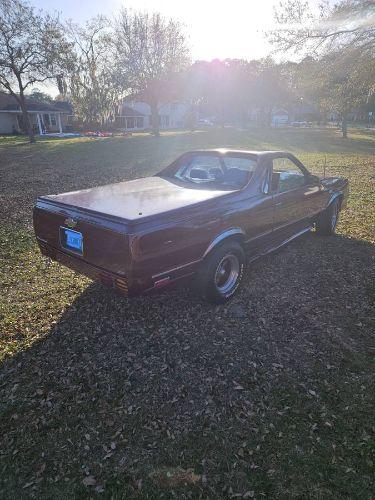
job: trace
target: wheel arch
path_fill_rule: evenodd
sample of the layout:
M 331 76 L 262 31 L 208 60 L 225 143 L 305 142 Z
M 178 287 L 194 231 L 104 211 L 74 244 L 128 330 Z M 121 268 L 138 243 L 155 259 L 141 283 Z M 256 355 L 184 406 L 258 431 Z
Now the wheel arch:
M 339 202 L 339 208 L 341 211 L 341 206 L 343 199 L 344 196 L 342 192 L 340 191 L 335 193 L 334 193 L 329 200 L 329 201 L 326 208 L 328 209 L 336 200 Z
M 243 246 L 245 238 L 245 232 L 241 228 L 237 227 L 233 227 L 226 230 L 217 235 L 210 243 L 206 249 L 203 255 L 202 259 L 208 256 L 212 251 L 228 241 L 235 241 L 239 243 Z

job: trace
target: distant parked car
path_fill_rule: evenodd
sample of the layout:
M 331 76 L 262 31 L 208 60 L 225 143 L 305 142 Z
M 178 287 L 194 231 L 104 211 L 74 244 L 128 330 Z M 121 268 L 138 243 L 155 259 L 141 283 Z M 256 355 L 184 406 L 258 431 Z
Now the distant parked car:
M 201 126 L 210 126 L 208 127 L 214 126 L 214 124 L 212 120 L 206 118 L 204 119 L 199 119 L 197 123 Z
M 291 124 L 293 127 L 305 127 L 309 126 L 309 123 L 306 121 L 295 121 L 291 122 Z
M 246 252 L 250 261 L 274 250 L 315 227 L 318 233 L 328 235 L 334 232 L 340 211 L 345 205 L 348 193 L 348 180 L 341 178 L 320 179 L 311 174 L 297 158 L 286 152 L 216 150 L 187 152 L 158 174 L 152 177 L 51 196 L 39 196 L 34 211 L 34 225 L 37 241 L 43 254 L 130 296 L 151 292 L 183 280 L 190 280 L 210 302 L 223 303 L 234 295 L 242 281 Z

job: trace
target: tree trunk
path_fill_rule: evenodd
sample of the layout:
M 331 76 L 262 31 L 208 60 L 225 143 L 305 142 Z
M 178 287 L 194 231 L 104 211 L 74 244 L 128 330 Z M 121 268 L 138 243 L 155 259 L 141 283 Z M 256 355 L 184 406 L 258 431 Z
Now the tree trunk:
M 23 93 L 20 93 L 19 98 L 19 102 L 21 109 L 23 117 L 24 124 L 29 138 L 30 143 L 35 143 L 36 141 L 32 127 L 29 116 L 25 100 Z
M 157 103 L 153 101 L 153 102 L 150 103 L 151 113 L 151 124 L 153 133 L 156 137 L 160 135 L 159 126 L 159 118 L 158 107 Z
M 342 133 L 342 137 L 346 139 L 347 137 L 347 115 L 345 112 L 342 116 L 342 123 L 341 127 Z
M 22 82 L 21 76 L 18 72 L 14 71 L 18 84 L 19 89 L 19 93 L 18 97 L 14 92 L 10 92 L 19 104 L 22 112 L 24 124 L 27 134 L 28 134 L 30 143 L 34 143 L 36 142 L 34 134 L 30 120 L 26 104 L 24 93 L 24 88 Z
M 272 127 L 273 122 L 272 117 L 273 119 L 273 106 L 270 106 L 268 111 L 266 115 L 266 126 L 268 127 Z

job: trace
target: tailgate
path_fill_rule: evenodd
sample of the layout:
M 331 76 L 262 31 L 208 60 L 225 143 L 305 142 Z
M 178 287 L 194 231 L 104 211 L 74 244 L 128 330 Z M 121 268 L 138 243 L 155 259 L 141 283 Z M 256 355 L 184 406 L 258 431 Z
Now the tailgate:
M 72 207 L 58 205 L 38 199 L 37 205 L 34 209 L 34 227 L 36 236 L 39 242 L 47 245 L 59 251 L 90 264 L 114 273 L 123 275 L 127 273 L 129 258 L 129 238 L 127 234 L 126 227 L 118 222 L 112 222 L 107 219 L 85 213 Z M 66 234 L 73 236 L 72 240 L 68 241 Z

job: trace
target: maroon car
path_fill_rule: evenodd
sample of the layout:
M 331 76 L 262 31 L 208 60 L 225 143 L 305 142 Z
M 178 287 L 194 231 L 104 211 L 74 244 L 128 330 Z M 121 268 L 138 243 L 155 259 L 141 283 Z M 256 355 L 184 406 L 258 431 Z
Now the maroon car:
M 120 291 L 127 296 L 151 292 L 188 278 L 208 300 L 218 303 L 228 300 L 239 289 L 246 257 L 251 261 L 281 246 L 315 227 L 318 234 L 328 235 L 334 232 L 340 211 L 345 205 L 348 193 L 348 180 L 341 178 L 320 179 L 311 174 L 297 158 L 287 152 L 216 150 L 187 152 L 156 176 L 57 195 L 38 197 L 34 212 L 34 224 L 37 241 L 43 254 L 73 269 Z

